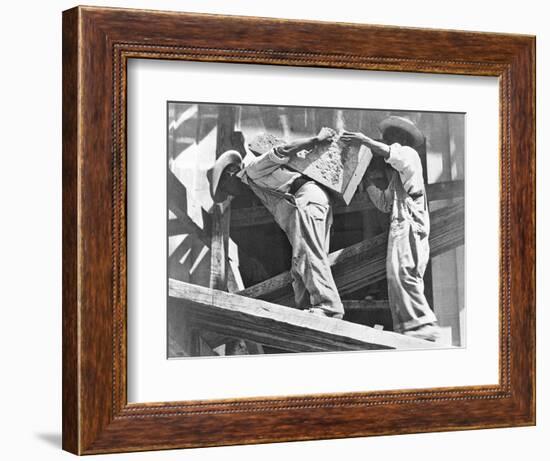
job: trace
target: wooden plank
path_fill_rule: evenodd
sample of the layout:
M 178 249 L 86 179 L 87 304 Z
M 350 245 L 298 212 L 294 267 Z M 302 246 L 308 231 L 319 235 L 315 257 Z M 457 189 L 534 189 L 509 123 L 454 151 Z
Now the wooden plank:
M 243 208 L 232 208 L 231 224 L 232 228 L 237 228 L 274 223 L 273 217 L 263 205 Z M 464 195 L 464 181 L 459 180 L 429 184 L 427 188 L 428 201 L 449 200 L 447 199 L 462 198 Z M 349 213 L 366 211 L 374 209 L 372 202 L 368 196 L 367 192 L 360 192 L 355 194 L 349 205 L 337 204 L 334 207 L 334 215 L 339 215 Z
M 240 261 L 239 250 L 237 245 L 229 238 L 228 245 L 228 276 L 227 291 L 232 292 L 237 292 L 242 290 L 245 288 L 243 280 L 239 269 Z M 227 220 L 228 231 L 229 233 L 229 227 L 230 219 Z
M 385 232 L 372 238 L 346 248 L 330 253 L 329 258 L 334 278 L 340 294 L 344 295 L 355 291 L 385 278 L 386 274 L 385 266 L 387 245 L 387 233 Z M 460 201 L 450 206 L 434 211 L 431 216 L 431 230 L 430 239 L 431 257 L 435 256 L 463 244 L 464 240 L 464 203 Z M 290 272 L 285 272 L 248 288 L 238 293 L 244 296 L 266 300 L 289 306 L 293 306 L 293 298 Z
M 181 307 L 192 320 L 194 325 L 203 326 L 209 330 L 269 346 L 275 347 L 294 352 L 314 352 L 377 349 L 416 349 L 435 348 L 439 346 L 429 342 L 340 320 L 317 316 L 298 310 L 259 300 L 170 279 L 169 284 L 170 301 Z
M 206 233 L 187 215 L 187 191 L 185 187 L 174 174 L 174 173 L 168 170 L 167 178 L 168 184 L 168 209 L 173 212 L 176 217 L 180 222 L 182 227 L 189 233 L 196 235 L 206 246 L 210 247 L 210 240 Z
M 182 223 L 182 221 L 177 218 L 173 219 L 168 219 L 167 232 L 169 237 L 172 236 L 178 235 L 185 234 L 189 233 L 189 229 Z
M 230 205 L 231 199 L 229 198 L 221 203 L 217 203 L 213 204 L 212 217 L 211 251 L 210 288 L 227 291 L 228 279 L 227 274 L 229 270 L 228 257 L 229 235 L 229 229 L 231 208 Z
M 343 303 L 345 312 L 362 311 L 366 311 L 380 309 L 382 310 L 389 309 L 389 300 L 377 300 L 365 299 L 363 300 L 343 300 L 342 303 Z
M 378 300 L 364 299 L 362 300 L 343 300 L 345 316 L 345 320 L 355 323 L 383 329 L 387 331 L 393 331 L 393 320 L 388 300 Z
M 225 105 L 220 105 L 218 108 L 217 131 L 216 153 L 216 157 L 218 157 L 227 150 L 234 148 L 233 143 L 233 136 L 235 124 L 235 106 Z
M 187 214 L 187 193 L 185 188 L 173 173 L 169 170 L 168 177 L 169 190 L 172 191 L 168 196 L 168 207 L 174 214 L 177 217 L 168 221 L 168 236 L 178 235 L 186 233 L 193 234 L 209 249 L 211 245 L 211 239 Z M 229 241 L 227 245 L 229 249 L 229 271 L 227 274 L 227 287 L 230 292 L 241 291 L 244 287 L 241 276 L 238 269 L 238 252 L 233 242 Z M 226 222 L 230 223 L 230 216 Z M 206 218 L 211 215 L 205 215 L 205 220 Z
M 451 181 L 447 181 L 430 184 L 427 185 L 426 191 L 428 198 L 429 202 L 441 200 L 447 200 L 457 198 L 464 198 L 464 186 L 465 188 L 464 180 L 453 180 Z

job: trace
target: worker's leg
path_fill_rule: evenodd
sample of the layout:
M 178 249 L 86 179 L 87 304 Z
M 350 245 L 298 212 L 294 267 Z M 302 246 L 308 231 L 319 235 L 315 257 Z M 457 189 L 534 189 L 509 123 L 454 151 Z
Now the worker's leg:
M 297 218 L 296 204 L 294 199 L 292 196 L 288 196 L 288 198 L 278 199 L 276 206 L 273 207 L 272 213 L 276 222 L 286 234 L 292 247 L 293 239 L 291 229 L 293 230 L 296 227 L 294 222 Z M 292 278 L 292 285 L 294 293 L 295 303 L 295 307 L 299 309 L 307 309 L 310 305 L 309 294 L 303 281 L 301 273 L 295 270 L 295 266 L 291 263 L 290 273 Z
M 389 237 L 387 259 L 387 273 L 389 300 L 395 332 L 404 332 L 424 325 L 436 322 L 436 318 L 428 303 L 424 294 L 424 286 L 423 277 L 429 257 L 428 237 L 421 238 L 419 234 L 413 231 L 409 223 L 402 222 L 396 225 L 392 224 Z
M 296 206 L 292 219 L 289 220 L 287 233 L 293 249 L 292 270 L 295 278 L 301 278 L 309 295 L 311 307 L 320 309 L 328 315 L 343 315 L 343 308 L 330 268 L 328 257 L 328 246 L 330 227 L 332 219 L 330 203 L 326 194 L 320 187 L 313 183 L 303 185 L 296 195 Z

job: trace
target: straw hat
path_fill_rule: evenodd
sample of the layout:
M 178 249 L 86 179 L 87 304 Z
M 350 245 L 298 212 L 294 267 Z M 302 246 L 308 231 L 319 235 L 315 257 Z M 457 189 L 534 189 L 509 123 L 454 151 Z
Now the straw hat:
M 227 198 L 227 192 L 219 190 L 220 180 L 226 168 L 231 165 L 237 165 L 240 169 L 242 166 L 242 158 L 239 152 L 235 150 L 229 150 L 222 154 L 216 161 L 209 173 L 210 179 L 210 192 L 212 197 L 215 202 L 220 202 Z
M 407 133 L 410 137 L 413 143 L 413 147 L 420 145 L 424 141 L 424 137 L 422 133 L 412 121 L 406 118 L 399 116 L 390 116 L 385 119 L 380 123 L 379 128 L 383 135 L 386 130 L 393 128 L 401 130 Z

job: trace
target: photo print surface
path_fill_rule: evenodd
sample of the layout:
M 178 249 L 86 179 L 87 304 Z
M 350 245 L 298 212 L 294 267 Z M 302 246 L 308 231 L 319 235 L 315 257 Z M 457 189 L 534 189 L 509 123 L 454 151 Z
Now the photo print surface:
M 167 271 L 168 277 L 167 358 L 375 350 L 413 350 L 465 347 L 464 216 L 465 113 L 371 109 L 223 104 L 171 101 L 167 102 Z

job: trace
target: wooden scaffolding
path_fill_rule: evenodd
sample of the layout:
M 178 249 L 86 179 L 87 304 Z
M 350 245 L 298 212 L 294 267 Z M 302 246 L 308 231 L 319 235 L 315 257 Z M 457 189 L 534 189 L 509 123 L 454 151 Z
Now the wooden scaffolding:
M 181 312 L 181 328 L 185 329 L 185 355 L 213 355 L 220 346 L 235 341 L 244 341 L 249 353 L 263 353 L 264 347 L 290 352 L 363 350 L 367 349 L 432 348 L 434 344 L 370 326 L 339 320 L 314 316 L 291 307 L 293 302 L 290 273 L 284 271 L 245 288 L 240 272 L 238 250 L 231 238 L 231 232 L 273 223 L 272 215 L 259 203 L 233 209 L 231 199 L 214 205 L 206 217 L 205 225 L 201 228 L 187 214 L 188 191 L 173 173 L 168 171 L 168 207 L 175 219 L 169 219 L 168 235 L 192 234 L 208 248 L 210 257 L 210 279 L 207 287 L 173 279 L 169 279 L 169 306 Z M 343 297 L 384 279 L 387 236 L 386 231 L 330 253 L 330 263 L 338 290 Z M 449 181 L 428 185 L 427 194 L 429 202 L 447 200 L 452 203 L 431 213 L 431 227 L 430 244 L 432 257 L 464 244 L 464 208 L 463 195 L 464 185 L 462 181 Z M 231 140 L 236 121 L 235 110 L 228 106 L 221 109 L 226 112 L 218 120 L 216 146 L 217 156 L 231 147 Z M 372 210 L 373 206 L 365 191 L 359 191 L 348 206 L 336 205 L 334 211 L 335 217 Z M 346 311 L 389 311 L 387 300 L 344 300 Z M 200 119 L 196 129 L 200 136 Z M 241 264 L 246 256 L 241 253 Z M 194 117 L 200 117 L 199 110 Z

